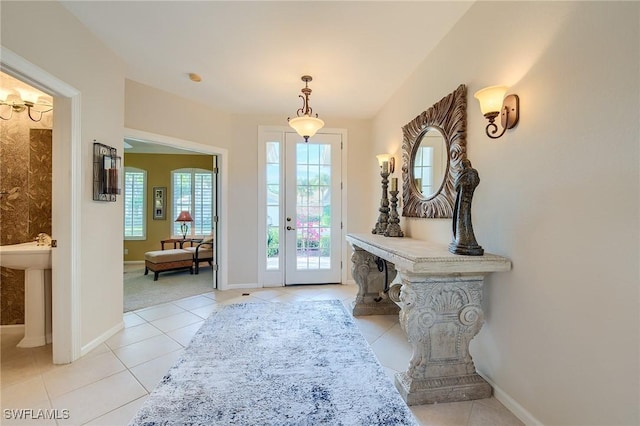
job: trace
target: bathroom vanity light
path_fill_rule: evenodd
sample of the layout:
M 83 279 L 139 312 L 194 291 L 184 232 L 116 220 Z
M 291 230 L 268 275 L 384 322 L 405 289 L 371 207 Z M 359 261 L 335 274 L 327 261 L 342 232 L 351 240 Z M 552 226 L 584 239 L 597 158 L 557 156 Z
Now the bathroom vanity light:
M 186 235 L 188 231 L 188 222 L 193 222 L 194 220 L 188 211 L 181 211 L 177 218 L 175 222 L 181 222 L 181 224 L 180 228 L 183 235 L 183 239 L 186 239 Z
M 303 99 L 303 107 L 297 110 L 297 117 L 292 119 L 288 118 L 289 125 L 301 136 L 308 142 L 309 137 L 314 136 L 318 130 L 320 130 L 324 125 L 324 121 L 318 118 L 316 113 L 314 118 L 313 115 L 312 109 L 309 105 L 309 97 L 312 91 L 308 86 L 308 82 L 312 81 L 312 76 L 305 75 L 300 78 L 305 82 L 305 87 L 301 90 L 303 94 L 298 96 Z
M 52 111 L 53 106 L 47 98 L 30 92 L 24 92 L 20 94 L 4 91 L 0 92 L 0 106 L 9 108 L 1 108 L 1 111 L 5 111 L 8 109 L 8 114 L 3 116 L 0 112 L 0 118 L 4 120 L 10 120 L 12 117 L 14 112 L 20 113 L 26 109 L 29 117 L 32 121 L 37 122 L 41 121 L 43 114 Z
M 505 97 L 506 92 L 508 88 L 505 86 L 490 86 L 475 92 L 474 97 L 479 101 L 482 114 L 488 119 L 489 123 L 486 128 L 486 133 L 490 138 L 495 139 L 499 138 L 504 134 L 507 129 L 511 129 L 518 123 L 519 117 L 519 99 L 518 95 L 512 94 Z M 501 114 L 501 120 L 502 132 L 497 135 L 498 127 L 495 123 L 495 118 Z

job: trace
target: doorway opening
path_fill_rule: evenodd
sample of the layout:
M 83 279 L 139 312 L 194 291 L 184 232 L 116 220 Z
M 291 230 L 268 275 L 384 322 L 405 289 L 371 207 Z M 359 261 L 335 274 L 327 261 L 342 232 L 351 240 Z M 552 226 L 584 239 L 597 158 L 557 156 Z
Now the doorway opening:
M 124 313 L 135 310 L 209 292 L 217 287 L 217 259 L 218 192 L 217 187 L 218 175 L 217 156 L 186 150 L 173 146 L 159 145 L 149 141 L 144 142 L 125 138 L 124 163 L 124 286 Z M 191 273 L 184 269 L 167 271 L 159 274 L 149 273 L 145 266 L 145 252 L 182 249 L 189 251 L 198 261 L 192 265 Z M 182 226 L 177 220 L 183 212 L 189 212 L 191 221 Z M 212 244 L 201 242 L 212 238 Z
M 129 247 L 129 252 L 124 254 L 125 272 L 135 269 L 137 272 L 144 271 L 144 252 L 175 248 L 175 240 L 181 240 L 183 236 L 176 221 L 179 211 L 188 209 L 187 204 L 196 203 L 194 211 L 190 211 L 199 222 L 189 223 L 187 239 L 192 238 L 194 242 L 189 241 L 184 243 L 185 247 L 191 246 L 196 247 L 198 240 L 209 235 L 213 237 L 213 256 L 211 263 L 202 261 L 197 275 L 190 276 L 189 272 L 180 271 L 160 273 L 157 282 L 172 279 L 190 282 L 192 289 L 184 291 L 198 292 L 200 288 L 225 290 L 228 286 L 227 255 L 227 226 L 226 222 L 227 172 L 228 153 L 226 149 L 132 129 L 125 129 L 125 148 L 124 161 L 125 167 L 130 163 L 128 158 L 137 157 L 138 165 L 151 164 L 149 174 L 153 169 L 158 176 L 165 176 L 157 180 L 150 174 L 146 192 L 147 196 L 146 235 L 140 241 L 125 240 L 125 250 Z M 184 182 L 185 175 L 194 177 L 193 186 L 189 186 L 189 195 L 185 191 L 184 185 L 179 190 L 183 192 L 172 193 L 176 185 L 173 181 L 177 173 Z M 161 189 L 165 198 L 161 208 L 165 211 L 157 215 L 153 204 L 156 189 Z M 211 205 L 207 206 L 207 201 L 202 199 L 202 192 L 211 194 Z M 153 283 L 153 272 L 148 275 L 137 278 Z M 166 295 L 164 296 L 181 298 L 177 296 Z M 125 312 L 128 303 L 125 299 Z M 149 162 L 150 155 L 155 157 Z M 210 173 L 211 181 L 206 175 Z
M 81 183 L 82 167 L 81 159 L 80 92 L 74 88 L 4 47 L 0 46 L 0 70 L 28 84 L 53 97 L 55 108 L 52 129 L 52 229 L 55 233 L 54 238 L 61 242 L 56 249 L 52 251 L 52 333 L 53 363 L 58 364 L 70 363 L 81 356 L 81 303 L 80 285 L 81 279 L 80 254 L 82 249 L 80 234 L 75 231 L 74 224 L 80 223 L 82 187 Z
M 14 245 L 33 241 L 41 234 L 52 235 L 52 111 L 53 101 L 52 97 L 36 88 L 4 72 L 0 72 L 0 100 L 4 101 L 0 108 L 0 207 L 2 222 L 0 229 L 0 245 Z M 33 347 L 51 343 L 51 275 L 46 271 L 42 280 L 26 281 L 27 271 L 2 267 L 0 271 L 1 293 L 0 324 L 4 326 L 23 325 L 25 329 L 25 338 L 19 343 L 19 347 Z M 33 102 L 33 108 L 27 108 L 28 102 Z

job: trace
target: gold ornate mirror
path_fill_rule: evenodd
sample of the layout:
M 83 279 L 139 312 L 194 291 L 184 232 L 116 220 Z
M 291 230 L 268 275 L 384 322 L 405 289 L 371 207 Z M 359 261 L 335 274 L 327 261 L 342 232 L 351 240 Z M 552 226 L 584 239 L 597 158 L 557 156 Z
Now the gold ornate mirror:
M 403 127 L 403 164 L 402 168 L 403 182 L 403 206 L 402 215 L 406 217 L 437 218 L 449 218 L 453 216 L 455 198 L 454 179 L 462 169 L 462 160 L 466 158 L 466 85 L 460 85 L 456 90 L 439 101 Z

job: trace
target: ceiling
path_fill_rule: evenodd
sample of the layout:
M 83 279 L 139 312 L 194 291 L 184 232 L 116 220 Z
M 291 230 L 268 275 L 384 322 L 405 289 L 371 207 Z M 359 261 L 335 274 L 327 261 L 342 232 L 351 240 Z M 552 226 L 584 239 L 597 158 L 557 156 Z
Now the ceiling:
M 320 117 L 372 118 L 405 81 L 474 2 L 462 1 L 213 1 L 62 1 L 63 5 L 126 63 L 126 78 L 176 94 L 231 113 L 270 114 L 293 116 L 302 103 L 298 96 L 303 85 L 301 75 L 312 75 L 310 105 Z M 202 83 L 189 81 L 188 73 L 201 74 Z

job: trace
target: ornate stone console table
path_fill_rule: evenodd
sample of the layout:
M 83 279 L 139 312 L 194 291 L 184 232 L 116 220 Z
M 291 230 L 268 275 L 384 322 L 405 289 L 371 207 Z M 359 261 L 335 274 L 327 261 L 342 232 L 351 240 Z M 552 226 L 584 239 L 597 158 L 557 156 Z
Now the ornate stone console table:
M 352 258 L 352 272 L 359 289 L 353 308 L 353 315 L 389 314 L 399 311 L 400 323 L 413 348 L 413 354 L 406 372 L 396 373 L 395 382 L 396 386 L 408 405 L 471 400 L 489 397 L 492 392 L 490 385 L 477 373 L 469 349 L 469 342 L 479 331 L 485 319 L 481 305 L 484 276 L 492 272 L 511 270 L 511 262 L 506 258 L 486 253 L 482 256 L 463 256 L 450 253 L 447 246 L 409 238 L 388 238 L 380 235 L 358 234 L 348 234 L 346 238 L 354 250 Z M 389 284 L 398 273 L 402 282 L 391 287 L 388 298 L 379 296 L 384 284 L 385 271 L 379 272 L 376 259 L 384 259 Z

